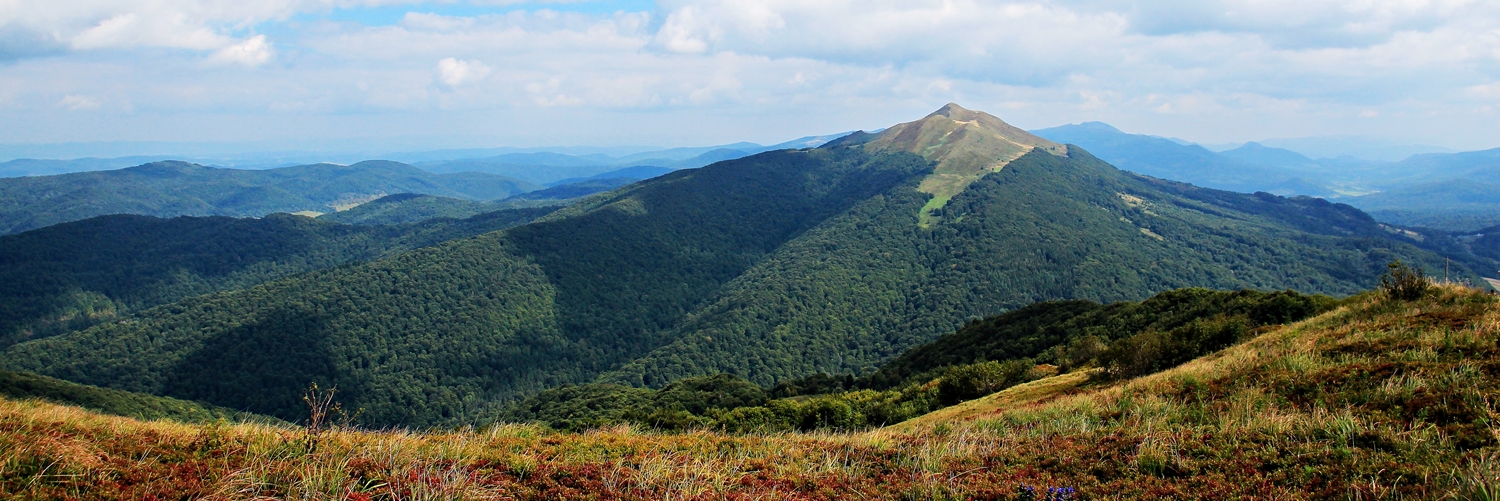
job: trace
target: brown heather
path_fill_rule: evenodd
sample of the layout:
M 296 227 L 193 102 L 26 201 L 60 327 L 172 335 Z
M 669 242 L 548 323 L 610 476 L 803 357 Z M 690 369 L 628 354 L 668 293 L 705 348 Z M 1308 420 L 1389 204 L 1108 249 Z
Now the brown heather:
M 1495 405 L 1500 398 L 1500 309 L 1495 298 L 1453 286 L 1438 286 L 1416 302 L 1401 302 L 1368 293 L 1327 314 L 1266 332 L 1250 341 L 1168 371 L 1120 383 L 1090 383 L 1080 374 L 1066 374 L 1017 387 L 898 426 L 858 433 L 731 436 L 709 432 L 663 434 L 619 427 L 566 435 L 523 424 L 447 432 L 334 430 L 312 441 L 301 430 L 248 424 L 189 425 L 111 417 L 36 401 L 0 401 L 0 497 L 7 499 L 284 499 L 288 500 L 563 499 L 1017 499 L 1019 485 L 1072 487 L 1085 499 L 1492 499 L 1500 486 L 1500 446 Z

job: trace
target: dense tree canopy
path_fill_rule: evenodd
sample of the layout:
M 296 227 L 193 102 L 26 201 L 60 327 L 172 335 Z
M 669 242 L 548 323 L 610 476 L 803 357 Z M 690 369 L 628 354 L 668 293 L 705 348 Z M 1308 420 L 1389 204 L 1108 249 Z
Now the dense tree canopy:
M 906 153 L 872 154 L 855 145 L 771 153 L 670 174 L 595 197 L 522 226 L 379 259 L 281 279 L 243 290 L 186 299 L 91 329 L 13 346 L 0 355 L 0 365 L 81 382 L 189 399 L 295 419 L 302 409 L 297 397 L 309 382 L 338 387 L 349 408 L 363 407 L 367 424 L 421 426 L 469 421 L 494 414 L 512 402 L 564 384 L 606 383 L 659 388 L 690 377 L 727 373 L 765 387 L 817 373 L 868 375 L 909 348 L 955 331 L 968 322 L 1047 300 L 1135 301 L 1165 290 L 1191 286 L 1349 294 L 1369 287 L 1393 257 L 1431 267 L 1442 260 L 1345 207 L 1309 200 L 1200 190 L 1125 174 L 1071 146 L 1066 156 L 1033 152 L 978 180 L 949 201 L 925 228 L 916 221 L 929 196 L 915 189 L 933 167 L 925 158 Z M 800 427 L 888 421 L 925 407 L 936 394 L 910 398 L 870 389 L 851 400 L 818 400 L 796 417 Z M 1203 328 L 1172 339 L 1194 346 L 1213 344 L 1223 331 Z M 688 423 L 703 417 L 683 407 L 650 417 L 654 423 Z M 974 381 L 1008 382 L 1010 370 L 978 368 Z M 733 418 L 747 427 L 770 418 L 760 410 L 747 410 Z M 1040 341 L 1008 347 L 1026 358 L 1049 345 Z

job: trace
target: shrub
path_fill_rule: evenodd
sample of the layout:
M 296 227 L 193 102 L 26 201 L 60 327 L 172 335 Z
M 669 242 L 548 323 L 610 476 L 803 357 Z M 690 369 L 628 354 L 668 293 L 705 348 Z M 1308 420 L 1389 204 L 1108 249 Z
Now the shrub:
M 1099 357 L 1100 362 L 1106 369 L 1106 376 L 1117 378 L 1131 378 L 1161 371 L 1234 344 L 1249 330 L 1247 324 L 1242 317 L 1218 317 L 1210 319 L 1200 319 L 1167 332 L 1149 331 L 1115 341 Z
M 769 408 L 757 406 L 758 407 L 740 407 L 725 413 L 716 420 L 715 427 L 727 433 L 742 433 L 783 431 L 792 428 L 785 418 Z
M 686 411 L 678 409 L 656 409 L 647 413 L 639 411 L 633 411 L 627 415 L 631 420 L 642 423 L 656 429 L 666 431 L 684 431 L 693 429 L 710 427 L 714 424 L 710 419 L 698 416 Z
M 1407 265 L 1396 259 L 1388 265 L 1388 270 L 1380 279 L 1380 289 L 1388 297 L 1393 300 L 1410 301 L 1418 299 L 1424 295 L 1432 283 L 1421 269 Z
M 721 373 L 719 374 L 688 378 L 670 384 L 658 391 L 652 398 L 652 405 L 657 408 L 681 409 L 696 415 L 707 415 L 711 409 L 729 410 L 739 407 L 749 407 L 765 405 L 768 397 L 764 389 L 753 383 L 732 374 Z
M 812 400 L 801 406 L 800 410 L 801 418 L 798 428 L 805 431 L 820 429 L 849 430 L 855 429 L 864 425 L 863 416 L 857 412 L 848 402 L 836 397 L 820 397 Z
M 1098 358 L 1109 346 L 1098 336 L 1089 335 L 1072 338 L 1066 345 L 1059 345 L 1054 351 L 1054 357 L 1058 363 L 1060 372 L 1069 372 L 1095 363 Z
M 958 366 L 948 370 L 941 379 L 938 386 L 939 401 L 949 405 L 985 396 L 1013 385 L 1026 381 L 1031 370 L 1035 365 L 1031 359 L 1022 359 L 1003 362 L 991 361 Z

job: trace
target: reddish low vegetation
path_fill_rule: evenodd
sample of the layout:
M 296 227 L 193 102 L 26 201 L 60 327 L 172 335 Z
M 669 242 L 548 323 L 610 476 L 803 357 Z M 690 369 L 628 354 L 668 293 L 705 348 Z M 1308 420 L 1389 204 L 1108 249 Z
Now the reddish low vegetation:
M 130 420 L 34 401 L 0 401 L 0 497 L 8 499 L 290 499 L 305 500 L 532 499 L 729 499 L 1160 499 L 1475 499 L 1500 487 L 1495 401 L 1500 401 L 1500 312 L 1493 297 L 1443 286 L 1412 303 L 1368 295 L 1320 317 L 1266 332 L 1242 344 L 1165 372 L 1122 382 L 1097 383 L 1009 405 L 1003 392 L 961 420 L 855 433 L 734 436 L 708 432 L 664 434 L 619 427 L 572 434 L 519 425 L 447 432 L 330 431 L 313 436 L 301 429 L 248 424 L 191 425 Z M 1048 494 L 1049 486 L 1074 489 Z

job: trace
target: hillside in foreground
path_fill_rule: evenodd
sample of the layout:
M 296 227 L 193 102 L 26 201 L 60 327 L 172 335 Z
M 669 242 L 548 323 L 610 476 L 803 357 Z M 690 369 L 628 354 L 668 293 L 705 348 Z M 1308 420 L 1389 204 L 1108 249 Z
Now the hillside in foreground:
M 1087 369 L 1030 383 L 904 425 L 856 433 L 729 435 L 706 431 L 662 435 L 621 426 L 573 434 L 520 425 L 433 433 L 337 431 L 314 437 L 299 429 L 247 424 L 198 426 L 110 417 L 34 401 L 0 400 L 0 496 L 19 499 L 736 499 L 1040 499 L 1048 488 L 1073 488 L 1073 499 L 1473 499 L 1500 486 L 1495 401 L 1500 395 L 1500 300 L 1458 287 L 1438 287 L 1414 302 L 1395 301 L 1371 292 L 1308 320 L 1269 329 L 1238 345 L 1167 371 L 1120 382 L 1087 381 Z

